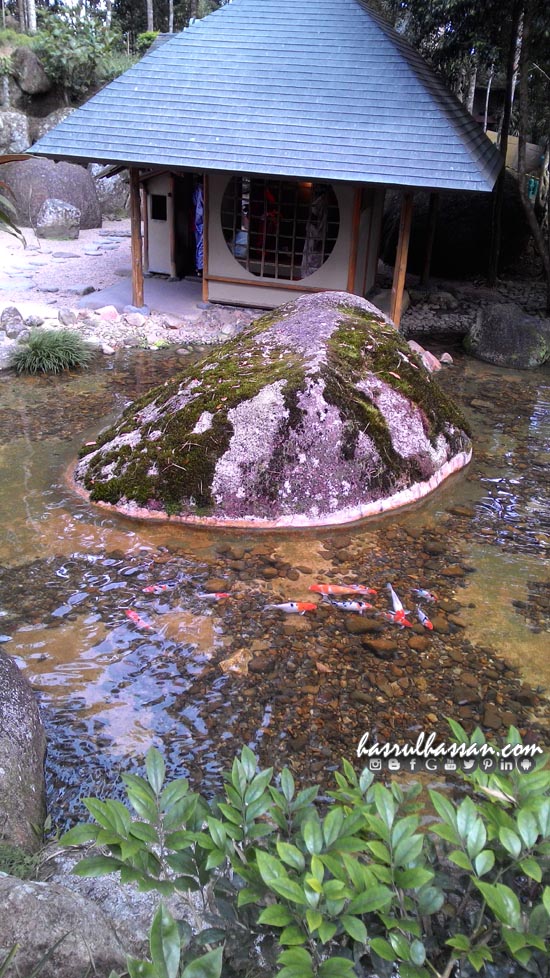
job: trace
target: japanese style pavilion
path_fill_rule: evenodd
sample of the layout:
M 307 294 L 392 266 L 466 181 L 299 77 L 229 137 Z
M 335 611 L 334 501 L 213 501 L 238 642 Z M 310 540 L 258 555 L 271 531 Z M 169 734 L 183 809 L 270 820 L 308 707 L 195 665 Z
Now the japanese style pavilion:
M 131 169 L 133 303 L 143 305 L 143 269 L 179 277 L 203 271 L 203 299 L 271 308 L 301 293 L 323 290 L 344 290 L 365 296 L 375 282 L 385 189 L 391 187 L 403 190 L 401 224 L 392 295 L 392 318 L 399 323 L 406 268 L 413 195 L 416 189 L 491 191 L 502 159 L 478 125 L 408 43 L 371 10 L 366 0 L 233 0 L 168 40 L 89 100 L 32 147 L 32 154 L 79 163 L 98 161 Z

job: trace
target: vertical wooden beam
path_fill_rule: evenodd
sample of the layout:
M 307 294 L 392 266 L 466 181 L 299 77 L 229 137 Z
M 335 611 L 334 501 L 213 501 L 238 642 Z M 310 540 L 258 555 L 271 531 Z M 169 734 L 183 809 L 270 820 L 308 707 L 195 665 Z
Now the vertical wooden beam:
M 209 225 L 210 221 L 209 216 L 209 188 L 208 175 L 205 171 L 203 175 L 203 271 L 202 294 L 202 300 L 207 303 L 209 296 L 208 281 L 209 259 Z
M 402 201 L 398 240 L 391 297 L 390 317 L 398 328 L 399 326 L 402 312 L 403 296 L 407 266 L 407 262 L 413 206 L 413 193 L 409 191 L 403 194 Z
M 355 285 L 359 240 L 359 231 L 361 211 L 362 188 L 356 186 L 355 190 L 352 217 L 352 221 L 347 283 L 347 291 L 352 294 L 355 289 Z
M 175 179 L 173 174 L 169 174 L 169 184 L 167 204 L 167 208 L 169 243 L 170 277 L 176 279 L 176 225 L 175 200 Z
M 147 188 L 142 185 L 141 194 L 141 208 L 143 227 L 143 268 L 145 272 L 149 272 L 149 215 L 148 211 L 149 203 L 149 198 Z
M 439 194 L 435 192 L 430 193 L 429 203 L 426 245 L 422 272 L 419 283 L 422 287 L 426 287 L 429 281 L 432 255 L 437 223 L 437 219 L 439 207 Z
M 132 304 L 137 307 L 142 307 L 144 303 L 144 293 L 142 251 L 141 220 L 141 210 L 139 169 L 135 167 L 130 167 L 130 197 L 131 231 L 132 279 Z

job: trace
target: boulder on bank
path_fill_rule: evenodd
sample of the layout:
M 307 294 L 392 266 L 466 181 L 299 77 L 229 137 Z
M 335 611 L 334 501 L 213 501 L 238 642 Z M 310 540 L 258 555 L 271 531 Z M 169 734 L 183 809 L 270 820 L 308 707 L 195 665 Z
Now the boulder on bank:
M 305 296 L 258 319 L 250 327 L 162 387 L 152 391 L 127 410 L 119 422 L 101 435 L 95 447 L 86 447 L 75 471 L 75 481 L 97 502 L 110 503 L 129 515 L 211 520 L 226 524 L 305 525 L 348 522 L 417 499 L 470 459 L 470 444 L 462 417 L 388 319 L 368 301 L 346 293 L 329 292 Z
M 5 876 L 0 878 L 0 903 L 2 910 L 0 921 L 0 962 L 15 943 L 20 945 L 12 967 L 7 971 L 6 978 L 14 978 L 18 975 L 30 975 L 49 951 L 50 957 L 40 970 L 41 978 L 71 978 L 92 973 L 98 978 L 107 978 L 114 968 L 117 972 L 125 970 L 126 957 L 109 919 L 93 902 L 58 884 L 35 882 Z M 59 940 L 58 946 L 51 950 Z
M 32 688 L 11 657 L 0 651 L 0 832 L 3 842 L 30 850 L 38 848 L 41 843 L 40 831 L 45 817 L 45 793 L 44 764 L 46 741 L 37 703 Z
M 42 205 L 37 216 L 35 230 L 38 237 L 56 240 L 73 240 L 79 237 L 81 211 L 68 202 L 54 198 L 48 198 Z
M 12 72 L 21 90 L 28 95 L 44 94 L 50 91 L 52 84 L 38 56 L 31 48 L 22 46 L 15 49 L 11 57 Z
M 101 227 L 101 212 L 94 182 L 88 170 L 81 166 L 64 162 L 57 163 L 46 159 L 31 158 L 24 161 L 5 164 L 2 168 L 2 178 L 11 191 L 18 216 L 18 223 L 23 227 L 35 227 L 40 210 L 45 201 L 52 198 L 66 202 L 80 211 L 80 228 L 85 229 Z
M 550 323 L 529 315 L 518 305 L 511 303 L 494 303 L 479 312 L 476 322 L 464 340 L 464 346 L 470 354 L 481 360 L 503 367 L 519 369 L 532 369 L 540 366 L 550 359 Z

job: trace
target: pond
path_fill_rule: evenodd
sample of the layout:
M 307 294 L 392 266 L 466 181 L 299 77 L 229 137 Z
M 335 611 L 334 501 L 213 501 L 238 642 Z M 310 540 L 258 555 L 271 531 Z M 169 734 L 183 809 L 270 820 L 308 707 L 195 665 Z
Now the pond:
M 366 730 L 381 740 L 414 742 L 420 730 L 448 739 L 447 717 L 458 719 L 469 729 L 479 722 L 498 741 L 512 722 L 533 742 L 544 743 L 549 731 L 550 509 L 547 478 L 550 461 L 550 373 L 504 371 L 452 352 L 456 363 L 439 377 L 463 408 L 474 432 L 475 457 L 471 465 L 418 506 L 352 527 L 287 533 L 221 531 L 132 522 L 90 505 L 74 493 L 66 474 L 84 440 L 91 440 L 130 400 L 172 375 L 183 363 L 173 351 L 131 351 L 85 373 L 56 378 L 17 378 L 0 374 L 0 515 L 4 530 L 0 546 L 0 637 L 39 693 L 49 740 L 47 767 L 52 820 L 59 829 L 83 815 L 81 796 L 117 794 L 120 770 L 138 770 L 151 743 L 163 748 L 171 774 L 186 775 L 207 794 L 215 792 L 236 751 L 246 742 L 265 764 L 289 764 L 295 773 L 328 784 L 341 756 L 354 761 L 358 742 Z M 316 612 L 292 616 L 265 608 L 270 603 L 312 599 L 311 583 L 363 583 L 379 590 L 371 600 L 378 612 L 359 616 L 320 601 Z M 391 582 L 411 612 L 416 627 L 401 629 L 383 616 L 389 610 L 386 583 Z M 427 631 L 414 616 L 413 587 L 436 592 L 438 602 L 421 604 L 435 626 Z M 228 600 L 210 601 L 202 595 L 215 591 L 230 592 Z

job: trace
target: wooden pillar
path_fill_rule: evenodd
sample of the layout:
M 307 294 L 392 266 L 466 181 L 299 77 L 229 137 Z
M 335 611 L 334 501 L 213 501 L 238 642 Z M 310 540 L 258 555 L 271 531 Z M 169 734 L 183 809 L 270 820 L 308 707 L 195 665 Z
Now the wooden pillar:
M 361 212 L 361 205 L 362 191 L 360 187 L 355 187 L 352 221 L 350 251 L 348 268 L 347 289 L 348 293 L 354 293 L 359 242 L 359 232 Z
M 398 328 L 399 326 L 402 312 L 403 296 L 406 274 L 413 204 L 413 193 L 409 191 L 403 194 L 402 201 L 398 240 L 391 297 L 390 317 Z
M 142 250 L 141 219 L 141 197 L 140 192 L 139 169 L 135 167 L 130 167 L 130 198 L 131 232 L 132 278 L 132 304 L 137 307 L 142 307 L 144 303 L 144 292 Z
M 208 175 L 205 171 L 203 175 L 203 270 L 202 293 L 202 300 L 206 303 L 209 299 L 208 277 L 209 259 L 209 188 Z
M 429 281 L 432 255 L 437 223 L 437 219 L 439 207 L 439 194 L 436 192 L 431 192 L 429 200 L 429 204 L 426 245 L 422 272 L 419 283 L 422 287 L 426 287 Z

